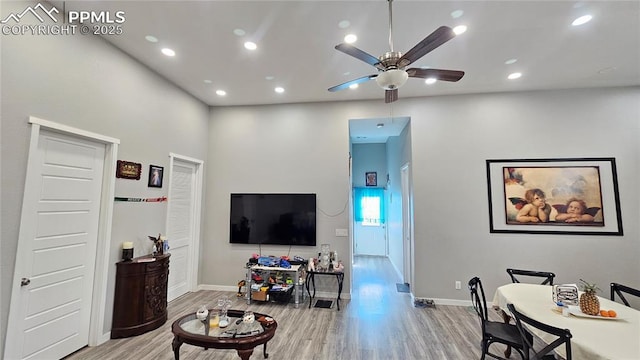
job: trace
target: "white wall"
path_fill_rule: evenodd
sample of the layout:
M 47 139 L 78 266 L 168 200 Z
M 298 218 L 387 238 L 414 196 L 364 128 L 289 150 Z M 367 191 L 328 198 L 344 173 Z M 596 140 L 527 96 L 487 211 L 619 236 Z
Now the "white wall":
M 512 93 L 403 99 L 394 104 L 394 112 L 411 117 L 410 134 L 412 182 L 414 202 L 415 280 L 412 289 L 417 297 L 468 301 L 468 291 L 453 289 L 456 279 L 465 283 L 473 276 L 481 276 L 490 295 L 498 285 L 508 282 L 507 266 L 555 271 L 559 282 L 576 282 L 580 276 L 603 286 L 614 280 L 640 288 L 640 251 L 638 222 L 640 197 L 636 180 L 639 175 L 640 87 L 623 88 Z M 200 281 L 205 284 L 233 284 L 244 275 L 240 266 L 255 249 L 228 245 L 228 195 L 233 191 L 301 191 L 318 193 L 319 206 L 329 213 L 341 213 L 348 196 L 348 119 L 382 116 L 389 109 L 379 101 L 358 102 L 217 108 L 212 111 L 209 141 L 209 162 L 207 207 L 208 219 L 203 251 L 211 261 L 203 262 Z M 616 157 L 625 236 L 600 236 L 501 234 L 489 234 L 485 160 L 500 158 L 558 158 L 587 157 Z M 334 227 L 346 227 L 349 215 L 342 213 L 336 218 L 319 216 L 318 237 L 347 250 L 346 239 L 334 237 Z M 293 248 L 291 254 L 311 255 L 314 251 Z M 268 249 L 267 253 L 280 254 L 282 249 Z M 220 265 L 230 272 L 216 272 Z
M 168 154 L 172 152 L 206 160 L 208 118 L 209 108 L 99 38 L 87 35 L 71 36 L 25 36 L 3 36 L 1 45 L 2 55 L 1 141 L 2 151 L 2 222 L 0 299 L 1 333 L 6 334 L 7 320 L 17 243 L 25 176 L 30 128 L 27 122 L 30 115 L 93 132 L 120 139 L 118 159 L 142 163 L 142 177 L 140 181 L 117 179 L 114 195 L 130 197 L 156 197 L 167 195 L 167 185 L 160 189 L 147 187 L 148 166 L 152 164 L 165 167 L 165 185 L 168 178 Z M 110 260 L 113 265 L 121 258 L 121 243 L 129 240 L 135 242 L 135 256 L 149 253 L 151 243 L 145 236 L 164 232 L 167 203 L 115 203 Z M 115 264 L 110 268 L 104 331 L 110 331 L 111 323 Z M 24 10 L 25 2 L 13 4 Z
M 388 172 L 387 167 L 387 150 L 386 143 L 375 143 L 371 144 L 352 144 L 352 174 L 353 178 L 352 182 L 354 187 L 366 187 L 365 174 L 368 172 L 376 172 L 377 176 L 377 183 L 376 187 L 383 188 L 386 186 L 386 176 Z
M 624 88 L 514 93 L 428 98 L 415 101 L 402 108 L 412 116 L 412 149 L 415 216 L 416 276 L 416 295 L 423 297 L 453 299 L 468 299 L 467 292 L 454 290 L 454 281 L 459 280 L 465 282 L 475 275 L 482 277 L 490 297 L 494 288 L 508 280 L 505 269 L 509 267 L 537 269 L 556 272 L 558 283 L 575 283 L 580 277 L 599 284 L 605 290 L 609 282 L 616 281 L 640 287 L 639 191 L 637 180 L 640 175 L 640 87 Z M 485 159 L 568 158 L 574 157 L 615 157 L 617 164 L 624 236 L 529 235 L 523 234 L 489 234 Z
M 403 242 L 402 196 L 401 171 L 402 167 L 408 163 L 411 164 L 411 123 L 409 122 L 399 136 L 390 137 L 387 142 L 387 168 L 390 175 L 390 182 L 387 189 L 387 225 L 389 248 L 389 252 L 388 257 L 402 280 L 404 263 Z
M 229 245 L 229 194 L 236 192 L 316 192 L 319 211 L 317 217 L 317 247 L 308 247 L 262 246 L 262 255 L 300 255 L 306 258 L 316 256 L 320 250 L 320 244 L 327 243 L 338 252 L 340 259 L 350 259 L 351 253 L 349 238 L 335 236 L 335 228 L 349 229 L 348 199 L 350 195 L 349 162 L 349 134 L 348 121 L 356 113 L 364 117 L 383 114 L 384 105 L 379 102 L 365 104 L 329 103 L 212 108 L 209 132 L 209 166 L 207 172 L 207 214 L 202 249 L 204 259 L 201 263 L 200 280 L 201 284 L 233 286 L 245 276 L 244 265 L 251 254 L 260 251 L 256 245 Z M 349 294 L 350 274 L 346 272 L 344 294 Z

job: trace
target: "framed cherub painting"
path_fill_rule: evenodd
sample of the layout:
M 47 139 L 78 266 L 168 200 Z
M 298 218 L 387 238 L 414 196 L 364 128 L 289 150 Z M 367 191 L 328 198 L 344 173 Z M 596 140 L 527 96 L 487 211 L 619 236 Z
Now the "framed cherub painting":
M 552 234 L 597 235 L 623 235 L 620 205 L 615 162 L 615 158 L 571 158 L 563 159 L 486 160 L 488 185 L 490 228 L 490 233 L 529 233 Z

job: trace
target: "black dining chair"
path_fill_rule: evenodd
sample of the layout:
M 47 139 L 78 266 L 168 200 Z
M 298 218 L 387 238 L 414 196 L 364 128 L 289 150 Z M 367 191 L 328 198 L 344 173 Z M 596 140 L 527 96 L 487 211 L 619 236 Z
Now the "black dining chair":
M 552 272 L 548 272 L 538 271 L 526 270 L 507 268 L 506 270 L 510 277 L 513 283 L 520 283 L 520 280 L 516 276 L 534 277 L 543 278 L 545 279 L 541 283 L 541 285 L 553 285 L 553 282 L 556 275 Z
M 516 350 L 520 355 L 522 359 L 526 359 L 523 352 L 524 346 L 519 331 L 515 325 L 501 322 L 490 321 L 488 318 L 488 312 L 486 303 L 486 299 L 481 280 L 476 276 L 469 281 L 468 285 L 470 292 L 472 304 L 476 312 L 480 319 L 482 332 L 481 349 L 481 360 L 484 360 L 486 355 L 496 359 L 506 359 L 490 352 L 489 348 L 492 343 L 500 343 Z
M 516 326 L 521 336 L 524 346 L 525 360 L 554 360 L 556 358 L 552 351 L 560 346 L 564 344 L 566 354 L 564 360 L 572 360 L 571 349 L 571 341 L 572 335 L 570 330 L 558 328 L 547 324 L 542 323 L 523 314 L 517 311 L 513 304 L 506 304 L 516 322 Z M 539 350 L 534 350 L 533 338 L 531 334 L 524 328 L 523 323 L 557 337 L 554 341 L 547 344 L 546 346 Z
M 610 285 L 610 300 L 615 301 L 616 293 L 620 299 L 627 307 L 632 307 L 628 301 L 623 294 L 624 293 L 638 297 L 640 297 L 640 290 L 629 287 L 618 283 L 612 282 Z

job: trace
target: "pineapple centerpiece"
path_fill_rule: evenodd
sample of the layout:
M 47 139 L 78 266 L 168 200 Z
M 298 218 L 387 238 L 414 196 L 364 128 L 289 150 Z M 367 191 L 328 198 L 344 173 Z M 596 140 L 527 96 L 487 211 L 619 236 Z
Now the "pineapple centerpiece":
M 595 283 L 591 284 L 580 278 L 582 285 L 583 294 L 580 295 L 579 302 L 580 309 L 582 313 L 595 316 L 599 314 L 600 310 L 600 304 L 596 294 L 596 292 L 600 290 Z

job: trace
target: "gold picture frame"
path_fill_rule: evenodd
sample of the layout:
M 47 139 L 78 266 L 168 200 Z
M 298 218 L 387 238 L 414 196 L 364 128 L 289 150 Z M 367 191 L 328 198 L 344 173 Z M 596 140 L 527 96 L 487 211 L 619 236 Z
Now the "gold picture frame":
M 117 178 L 130 179 L 140 180 L 141 174 L 141 165 L 142 164 L 128 161 L 118 160 L 117 163 L 116 176 Z

